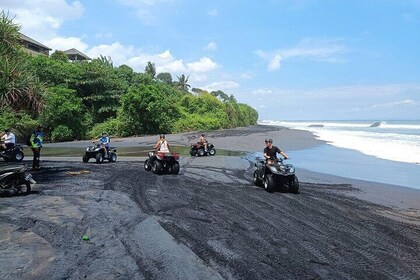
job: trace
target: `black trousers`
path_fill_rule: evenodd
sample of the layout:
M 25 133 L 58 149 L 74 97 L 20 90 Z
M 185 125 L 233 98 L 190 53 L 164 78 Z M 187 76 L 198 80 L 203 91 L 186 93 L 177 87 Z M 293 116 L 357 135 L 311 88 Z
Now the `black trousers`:
M 33 163 L 32 167 L 35 168 L 39 167 L 40 163 L 40 154 L 41 148 L 32 148 L 33 154 Z

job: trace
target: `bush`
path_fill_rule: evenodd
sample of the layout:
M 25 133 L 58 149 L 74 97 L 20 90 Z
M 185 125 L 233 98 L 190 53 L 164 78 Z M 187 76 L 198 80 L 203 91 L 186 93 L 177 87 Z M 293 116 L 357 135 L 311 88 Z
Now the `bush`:
M 51 134 L 51 139 L 56 142 L 65 141 L 69 141 L 74 140 L 73 137 L 74 137 L 72 129 L 68 128 L 69 127 L 62 125 L 57 126 L 59 127 L 54 128 Z
M 38 123 L 37 120 L 32 119 L 31 116 L 25 113 L 17 113 L 13 112 L 9 109 L 2 108 L 0 116 L 0 130 L 3 131 L 7 128 L 10 128 L 17 138 L 17 142 L 24 142 L 26 136 L 34 130 Z
M 85 128 L 83 125 L 85 118 L 82 102 L 82 99 L 76 96 L 74 90 L 58 87 L 49 88 L 45 98 L 45 109 L 40 116 L 40 120 L 47 129 L 49 131 L 55 131 L 60 125 L 66 127 L 74 133 L 71 139 L 80 139 L 84 137 L 85 132 Z M 51 134 L 52 139 L 54 138 Z
M 111 118 L 106 121 L 102 123 L 100 123 L 96 125 L 89 131 L 88 135 L 92 138 L 97 138 L 101 136 L 102 132 L 106 132 L 109 135 L 116 136 L 120 136 L 119 132 L 121 127 L 121 123 L 118 119 L 112 118 Z

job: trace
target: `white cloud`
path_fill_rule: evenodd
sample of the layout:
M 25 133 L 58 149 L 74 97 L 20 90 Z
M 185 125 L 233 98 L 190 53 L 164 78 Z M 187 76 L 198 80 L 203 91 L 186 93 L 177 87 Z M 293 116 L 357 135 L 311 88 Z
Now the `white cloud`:
M 87 50 L 86 54 L 92 58 L 96 58 L 100 56 L 100 55 L 108 57 L 109 56 L 112 60 L 114 64 L 114 66 L 118 66 L 122 64 L 128 64 L 126 63 L 129 57 L 134 55 L 135 52 L 134 47 L 130 46 L 125 46 L 118 42 L 115 42 L 109 45 L 105 44 L 100 44 L 102 45 L 95 46 Z
M 172 0 L 117 0 L 121 4 L 130 7 L 134 9 L 134 14 L 146 25 L 154 25 L 158 23 L 158 19 L 156 15 L 160 15 L 162 12 L 161 8 L 158 4 L 165 3 L 169 3 L 174 1 Z
M 218 16 L 219 14 L 217 9 L 213 9 L 209 11 L 208 14 L 209 16 L 214 17 Z
M 217 43 L 215 42 L 210 42 L 208 45 L 203 48 L 204 50 L 209 51 L 213 51 L 217 50 Z
M 258 90 L 253 90 L 252 92 L 253 94 L 262 95 L 270 95 L 274 92 L 270 89 L 256 89 Z
M 334 63 L 344 63 L 347 61 L 341 56 L 349 50 L 346 47 L 340 43 L 340 40 L 328 40 L 309 38 L 305 38 L 298 43 L 294 48 L 270 51 L 259 50 L 255 51 L 255 54 L 267 62 L 267 71 L 274 71 L 279 69 L 283 60 L 297 59 L 301 59 L 325 62 Z
M 82 41 L 82 38 L 72 37 L 56 37 L 46 42 L 46 45 L 53 49 L 54 50 L 59 50 L 64 51 L 72 48 L 76 48 L 78 50 L 82 52 L 83 52 L 87 51 L 88 45 Z
M 277 54 L 269 60 L 268 65 L 268 71 L 272 71 L 276 70 L 280 68 L 280 62 L 282 58 L 281 58 L 280 54 Z
M 407 99 L 403 100 L 391 102 L 379 104 L 375 104 L 370 107 L 377 109 L 378 108 L 388 108 L 400 106 L 405 105 L 415 105 L 416 103 L 416 102 L 410 99 Z
M 206 57 L 203 57 L 198 61 L 190 63 L 187 63 L 188 69 L 192 71 L 193 72 L 208 72 L 216 69 L 217 67 L 218 69 L 218 64 L 212 61 L 210 58 Z
M 249 80 L 253 78 L 254 76 L 254 74 L 249 72 L 245 72 L 247 73 L 241 73 L 239 76 L 239 78 L 245 80 Z
M 220 90 L 224 91 L 225 90 L 229 90 L 239 88 L 240 86 L 241 85 L 236 82 L 232 81 L 222 81 L 218 82 L 214 82 L 208 85 L 201 87 L 203 89 L 210 92 L 213 91 Z
M 95 38 L 100 39 L 109 39 L 113 37 L 113 33 L 111 32 L 99 32 L 101 33 L 96 33 L 95 36 Z
M 56 32 L 61 26 L 64 21 L 77 19 L 83 15 L 84 11 L 84 7 L 80 1 L 74 1 L 70 2 L 63 0 L 29 0 L 15 1 L 8 0 L 0 2 L 0 8 L 9 11 L 11 16 L 15 16 L 15 22 L 21 24 L 23 33 L 41 42 L 45 42 L 57 36 Z

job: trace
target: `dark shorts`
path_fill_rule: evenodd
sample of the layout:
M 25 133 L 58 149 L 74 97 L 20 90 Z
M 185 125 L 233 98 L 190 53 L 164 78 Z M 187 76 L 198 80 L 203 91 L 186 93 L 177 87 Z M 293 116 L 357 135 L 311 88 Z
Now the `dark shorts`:
M 16 145 L 13 143 L 5 143 L 6 148 L 8 149 L 13 147 Z

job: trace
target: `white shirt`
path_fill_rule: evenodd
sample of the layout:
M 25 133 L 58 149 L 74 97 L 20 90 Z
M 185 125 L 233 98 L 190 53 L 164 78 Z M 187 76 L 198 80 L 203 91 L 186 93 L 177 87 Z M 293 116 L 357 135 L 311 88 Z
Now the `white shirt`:
M 160 152 L 169 152 L 169 150 L 168 145 L 166 140 L 165 140 L 161 142 L 159 149 Z
M 7 133 L 3 135 L 1 139 L 3 140 L 5 144 L 11 143 L 15 144 L 15 136 L 14 134 L 10 132 L 8 135 Z

